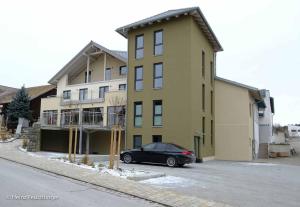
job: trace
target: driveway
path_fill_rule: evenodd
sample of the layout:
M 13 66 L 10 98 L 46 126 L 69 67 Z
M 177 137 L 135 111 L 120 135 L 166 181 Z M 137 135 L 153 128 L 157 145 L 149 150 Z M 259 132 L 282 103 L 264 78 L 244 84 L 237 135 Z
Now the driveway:
M 257 206 L 270 206 L 274 207 L 291 206 L 299 207 L 300 203 L 299 191 L 300 193 L 300 166 L 292 165 L 265 163 L 243 162 L 217 161 L 211 161 L 203 163 L 197 163 L 189 165 L 183 168 L 169 168 L 164 166 L 139 164 L 131 164 L 127 165 L 122 163 L 122 167 L 130 169 L 135 168 L 139 170 L 145 170 L 163 172 L 169 175 L 165 178 L 160 178 L 143 181 L 142 182 L 161 187 L 162 188 L 167 188 L 189 195 L 198 196 L 207 199 L 222 202 L 236 206 L 244 206 L 248 207 Z

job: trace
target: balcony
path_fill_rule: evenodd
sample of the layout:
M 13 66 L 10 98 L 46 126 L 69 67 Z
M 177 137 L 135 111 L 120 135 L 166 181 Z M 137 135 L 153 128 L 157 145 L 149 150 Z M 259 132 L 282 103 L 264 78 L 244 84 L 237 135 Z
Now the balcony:
M 125 114 L 120 112 L 118 113 L 104 113 L 100 112 L 78 111 L 70 111 L 68 112 L 57 113 L 53 112 L 43 112 L 41 118 L 41 126 L 49 128 L 49 127 L 58 128 L 66 128 L 70 126 L 76 126 L 81 127 L 88 129 L 109 129 L 115 125 L 120 125 L 123 129 L 125 126 Z M 106 121 L 105 119 L 106 116 Z

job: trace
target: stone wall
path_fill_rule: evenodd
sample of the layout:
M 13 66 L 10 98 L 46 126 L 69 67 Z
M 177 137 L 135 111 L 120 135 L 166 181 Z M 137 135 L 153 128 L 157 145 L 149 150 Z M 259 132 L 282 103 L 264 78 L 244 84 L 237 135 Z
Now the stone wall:
M 40 151 L 40 134 L 41 132 L 40 128 L 40 124 L 38 123 L 34 123 L 33 126 L 27 129 L 27 133 L 28 141 L 27 151 L 32 152 Z

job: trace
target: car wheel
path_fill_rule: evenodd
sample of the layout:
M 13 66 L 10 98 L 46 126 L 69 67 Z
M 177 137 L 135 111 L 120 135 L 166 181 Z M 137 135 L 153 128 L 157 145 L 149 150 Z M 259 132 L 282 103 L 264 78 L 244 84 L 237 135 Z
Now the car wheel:
M 129 154 L 125 154 L 123 158 L 124 162 L 127 164 L 131 163 L 132 161 L 132 156 Z
M 168 157 L 166 162 L 167 166 L 171 167 L 175 167 L 177 164 L 176 159 L 173 157 Z

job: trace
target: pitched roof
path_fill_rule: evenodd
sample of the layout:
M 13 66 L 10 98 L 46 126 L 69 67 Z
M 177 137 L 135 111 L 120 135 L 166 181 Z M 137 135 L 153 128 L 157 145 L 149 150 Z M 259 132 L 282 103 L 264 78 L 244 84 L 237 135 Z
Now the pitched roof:
M 213 47 L 215 52 L 219 51 L 223 51 L 223 49 L 210 26 L 204 16 L 199 7 L 188 7 L 190 8 L 185 8 L 173 10 L 169 10 L 165 12 L 152 16 L 136 22 L 129 24 L 125 26 L 119 27 L 119 28 L 115 30 L 120 34 L 126 38 L 127 38 L 129 30 L 135 29 L 139 27 L 143 27 L 147 25 L 151 25 L 154 23 L 158 23 L 165 20 L 168 20 L 174 17 L 178 17 L 184 15 L 188 15 L 193 16 L 195 21 L 196 21 L 203 32 Z
M 32 100 L 50 91 L 51 90 L 56 88 L 56 86 L 52 85 L 41 85 L 43 86 L 39 86 L 26 88 L 26 93 L 27 91 L 29 98 L 30 96 L 30 100 Z M 10 91 L 9 93 L 3 94 L 1 92 L 0 97 L 0 103 L 2 104 L 6 103 L 10 103 L 12 101 L 16 94 L 18 90 L 18 89 L 13 90 L 15 91 Z
M 127 52 L 123 51 L 118 51 L 110 50 L 93 41 L 91 41 L 73 58 L 59 71 L 49 80 L 49 83 L 55 85 L 59 79 L 69 72 L 75 69 L 81 69 L 86 66 L 86 56 L 85 56 L 88 52 L 95 51 L 93 52 L 97 51 L 104 52 L 116 58 L 125 63 L 127 63 Z M 92 60 L 91 63 L 93 62 Z

